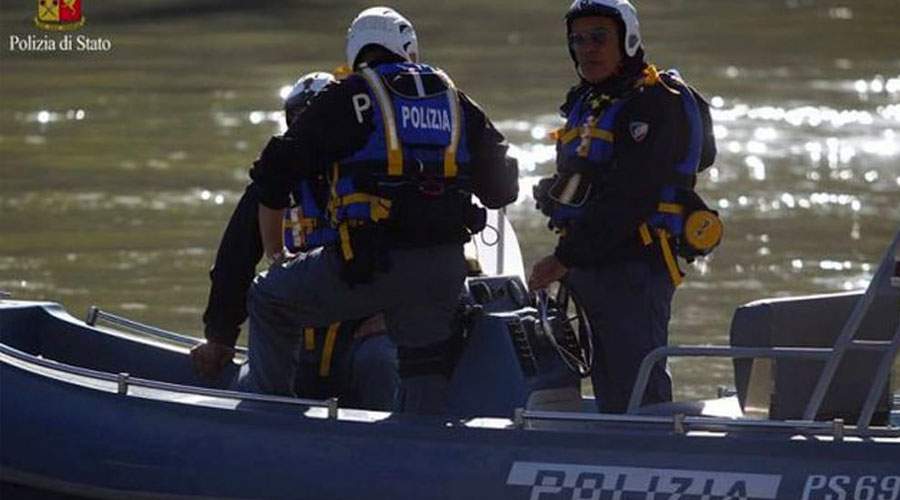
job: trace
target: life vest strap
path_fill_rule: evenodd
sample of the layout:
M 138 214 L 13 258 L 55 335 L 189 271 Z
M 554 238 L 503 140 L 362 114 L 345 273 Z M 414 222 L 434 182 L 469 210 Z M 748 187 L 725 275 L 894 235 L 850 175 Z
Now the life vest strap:
M 648 246 L 652 244 L 652 236 L 650 232 L 649 227 L 647 223 L 643 223 L 639 228 L 639 233 L 641 242 L 644 246 Z
M 348 225 L 347 221 L 340 224 L 338 229 L 339 233 L 339 238 L 341 245 L 342 254 L 345 261 L 350 261 L 354 258 L 354 254 L 351 243 Z
M 674 286 L 678 287 L 683 281 L 684 276 L 679 267 L 677 261 L 669 243 L 669 233 L 664 229 L 660 228 L 656 229 L 664 261 L 668 270 Z
M 403 173 L 403 153 L 397 130 L 392 101 L 383 83 L 380 75 L 370 68 L 364 67 L 361 71 L 362 76 L 365 78 L 377 101 L 383 118 L 386 145 L 388 160 L 388 175 L 393 176 L 401 176 Z
M 308 327 L 304 329 L 304 346 L 305 350 L 310 351 L 315 350 L 315 331 L 312 327 Z
M 674 286 L 677 287 L 683 282 L 684 275 L 681 271 L 674 253 L 669 242 L 670 234 L 664 229 L 656 227 L 655 231 L 664 262 Z M 639 235 L 642 246 L 650 246 L 653 242 L 653 236 L 649 224 L 645 222 L 639 228 Z
M 457 154 L 461 133 L 461 110 L 458 92 L 452 79 L 443 71 L 437 71 L 436 74 L 446 83 L 450 110 L 451 132 L 451 140 L 444 153 L 444 178 L 453 178 L 458 175 L 459 169 L 457 162 Z
M 565 145 L 571 142 L 575 139 L 581 137 L 583 130 L 582 128 L 573 128 L 568 130 L 563 129 L 555 133 L 555 136 L 561 144 Z M 592 139 L 599 139 L 610 143 L 614 142 L 614 134 L 610 131 L 595 127 L 589 127 L 589 137 Z
M 336 214 L 341 207 L 347 206 L 353 204 L 366 204 L 369 206 L 370 218 L 372 222 L 379 222 L 389 217 L 392 204 L 391 200 L 366 193 L 355 192 L 344 196 L 338 196 L 334 197 L 330 200 L 328 209 L 330 213 Z
M 341 324 L 340 322 L 333 323 L 328 327 L 323 347 L 322 355 L 319 367 L 319 377 L 328 377 L 330 374 L 335 345 L 338 332 Z
M 682 215 L 684 212 L 684 206 L 680 204 L 674 203 L 660 202 L 657 208 L 659 212 L 664 213 L 678 215 Z

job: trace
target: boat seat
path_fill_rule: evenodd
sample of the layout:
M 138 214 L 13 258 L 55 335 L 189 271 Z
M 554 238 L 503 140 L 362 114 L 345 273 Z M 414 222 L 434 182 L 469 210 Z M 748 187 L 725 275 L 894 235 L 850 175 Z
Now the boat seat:
M 886 350 L 870 350 L 854 349 L 853 341 L 885 342 L 893 340 L 900 318 L 900 294 L 896 274 L 900 269 L 897 259 L 898 236 L 876 272 L 867 290 L 779 299 L 767 299 L 753 302 L 736 309 L 731 326 L 731 346 L 739 347 L 832 347 L 850 341 L 842 357 L 816 416 L 817 420 L 842 418 L 849 423 L 857 422 L 883 356 L 892 354 Z M 736 386 L 742 408 L 749 414 L 757 413 L 779 420 L 802 418 L 825 365 L 824 361 L 791 359 L 774 360 L 758 358 L 734 360 Z M 879 398 L 872 423 L 886 423 L 890 412 L 890 383 L 887 383 Z M 850 318 L 858 307 L 859 326 L 854 329 Z

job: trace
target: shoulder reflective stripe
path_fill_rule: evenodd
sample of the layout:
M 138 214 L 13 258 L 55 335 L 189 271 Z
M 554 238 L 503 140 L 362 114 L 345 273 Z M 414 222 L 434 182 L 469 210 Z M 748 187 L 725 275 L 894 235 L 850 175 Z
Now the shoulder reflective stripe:
M 393 110 L 393 104 L 383 84 L 379 74 L 369 68 L 363 68 L 362 73 L 376 97 L 383 117 L 385 138 L 388 156 L 388 175 L 393 176 L 399 176 L 403 174 L 403 155 L 396 127 L 396 122 Z
M 313 351 L 315 348 L 315 330 L 309 327 L 304 329 L 304 346 L 307 351 Z
M 658 206 L 658 211 L 663 213 L 674 214 L 680 215 L 684 213 L 684 207 L 680 204 L 660 202 Z
M 658 237 L 659 235 L 660 245 L 665 263 L 673 283 L 675 287 L 679 286 L 683 281 L 683 277 L 677 263 L 669 243 L 669 233 L 664 229 L 657 229 Z
M 341 243 L 341 247 L 344 260 L 347 261 L 352 260 L 354 256 L 353 250 L 351 245 L 349 232 L 347 222 L 340 224 L 339 229 L 339 235 Z
M 647 223 L 643 223 L 639 228 L 639 232 L 642 244 L 645 246 L 649 246 L 652 242 L 652 237 L 650 233 L 649 228 Z
M 418 96 L 423 98 L 426 94 L 421 76 L 416 67 L 411 66 L 407 69 L 412 76 L 414 81 Z
M 330 325 L 328 328 L 325 339 L 323 349 L 319 370 L 319 375 L 322 377 L 329 377 L 335 342 L 339 327 L 341 323 L 337 322 Z
M 437 74 L 443 79 L 447 86 L 447 94 L 449 102 L 451 127 L 451 141 L 445 151 L 444 158 L 444 178 L 452 178 L 458 176 L 458 166 L 456 159 L 461 133 L 461 114 L 459 97 L 455 85 L 448 75 L 442 71 L 437 71 Z

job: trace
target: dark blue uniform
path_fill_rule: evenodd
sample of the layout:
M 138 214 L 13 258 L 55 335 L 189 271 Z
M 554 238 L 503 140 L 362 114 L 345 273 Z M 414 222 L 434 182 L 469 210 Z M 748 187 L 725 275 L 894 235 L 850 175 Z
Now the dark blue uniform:
M 642 73 L 626 81 L 607 82 L 602 88 L 584 83 L 571 91 L 562 110 L 568 124 L 558 133 L 558 174 L 538 187 L 538 202 L 561 234 L 554 256 L 569 269 L 565 282 L 588 313 L 594 332 L 594 358 L 592 381 L 601 411 L 624 412 L 641 362 L 647 353 L 667 343 L 671 301 L 676 284 L 681 277 L 674 260 L 677 250 L 679 215 L 666 213 L 681 203 L 682 193 L 692 192 L 695 172 L 712 164 L 715 148 L 708 108 L 702 98 L 669 74 L 661 77 L 649 65 Z M 671 381 L 664 367 L 659 366 L 652 372 L 644 403 L 671 401 Z
M 289 382 L 297 365 L 290 355 L 301 340 L 296 332 L 308 327 L 320 327 L 344 319 L 384 312 L 389 334 L 400 348 L 403 406 L 406 411 L 441 412 L 447 373 L 422 371 L 416 353 L 431 353 L 451 335 L 450 327 L 466 272 L 462 245 L 479 227 L 479 211 L 470 203 L 473 193 L 486 206 L 497 209 L 515 200 L 518 188 L 516 163 L 506 156 L 507 144 L 477 106 L 454 87 L 445 74 L 430 66 L 407 63 L 385 63 L 361 70 L 321 94 L 283 138 L 273 140 L 250 174 L 260 189 L 260 202 L 273 209 L 287 207 L 290 189 L 299 179 L 326 176 L 331 191 L 327 213 L 338 232 L 338 241 L 258 277 L 250 295 L 250 367 L 241 380 L 245 388 L 276 394 L 290 393 Z

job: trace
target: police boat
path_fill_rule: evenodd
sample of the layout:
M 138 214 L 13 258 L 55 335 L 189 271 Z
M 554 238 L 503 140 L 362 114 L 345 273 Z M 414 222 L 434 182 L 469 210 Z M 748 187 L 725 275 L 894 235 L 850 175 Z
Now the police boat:
M 893 500 L 900 498 L 900 416 L 888 383 L 900 340 L 900 233 L 894 239 L 867 291 L 759 301 L 738 308 L 733 317 L 730 346 L 667 346 L 647 355 L 627 415 L 596 414 L 593 403 L 580 395 L 579 382 L 589 364 L 588 326 L 574 303 L 563 295 L 533 302 L 523 286 L 521 258 L 513 230 L 501 215 L 492 213 L 497 243 L 482 249 L 481 262 L 487 275 L 468 277 L 462 309 L 465 345 L 452 377 L 449 416 L 429 417 L 343 408 L 338 400 L 307 400 L 234 392 L 194 376 L 187 350 L 201 340 L 148 326 L 93 308 L 85 322 L 71 316 L 57 304 L 0 298 L 0 495 L 4 498 L 212 498 L 620 499 L 824 499 Z M 652 364 L 677 356 L 720 356 L 734 359 L 735 393 L 715 400 L 640 406 L 641 396 Z M 234 376 L 237 363 L 222 378 Z

